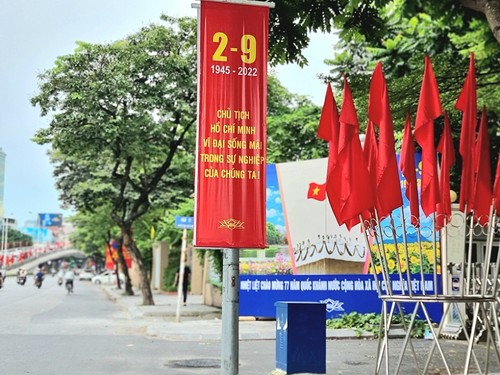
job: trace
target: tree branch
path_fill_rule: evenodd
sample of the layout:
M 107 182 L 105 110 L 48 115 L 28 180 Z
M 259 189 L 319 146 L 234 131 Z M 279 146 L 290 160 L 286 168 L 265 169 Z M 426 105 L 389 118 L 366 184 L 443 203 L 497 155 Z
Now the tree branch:
M 488 23 L 496 40 L 500 43 L 500 1 L 496 0 L 459 0 L 460 4 L 465 7 L 482 13 L 485 15 Z

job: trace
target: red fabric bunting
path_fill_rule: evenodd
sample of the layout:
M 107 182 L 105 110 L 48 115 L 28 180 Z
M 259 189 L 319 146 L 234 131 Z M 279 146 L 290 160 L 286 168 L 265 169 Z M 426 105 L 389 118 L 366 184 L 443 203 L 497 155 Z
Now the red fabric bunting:
M 450 184 L 450 169 L 455 163 L 455 156 L 450 124 L 447 112 L 445 110 L 444 115 L 444 128 L 437 150 L 441 155 L 441 159 L 439 176 L 440 202 L 437 206 L 436 229 L 440 229 L 443 227 L 449 222 L 451 215 Z
M 359 138 L 359 126 L 353 100 L 351 91 L 346 78 L 344 76 L 344 89 L 341 113 L 339 118 L 340 122 L 339 144 L 337 160 L 331 174 L 329 175 L 327 183 L 327 193 L 330 200 L 331 195 L 339 199 L 340 205 L 340 215 L 336 215 L 339 224 L 345 224 L 349 230 L 360 221 L 359 217 L 364 211 L 373 209 L 374 205 L 374 195 Z
M 500 153 L 499 151 L 497 162 L 494 185 L 493 190 L 493 196 L 494 210 L 497 216 L 500 216 Z
M 376 185 L 377 159 L 377 142 L 373 124 L 369 119 L 366 129 L 365 139 L 363 145 L 363 154 L 364 154 L 370 176 L 372 186 Z
M 425 65 L 416 118 L 415 124 L 414 135 L 416 140 L 422 148 L 422 171 L 421 194 L 421 204 L 423 212 L 428 216 L 435 212 L 437 203 L 439 202 L 439 192 L 436 157 L 436 153 L 434 143 L 434 119 L 440 116 L 442 112 L 437 84 L 429 57 L 425 55 Z
M 399 166 L 406 181 L 406 189 L 405 194 L 409 201 L 411 220 L 412 225 L 417 226 L 419 225 L 419 203 L 417 182 L 415 160 L 415 148 L 411 128 L 411 121 L 409 113 L 407 113 L 402 143 Z
M 474 169 L 475 181 L 473 195 L 473 205 L 474 217 L 481 225 L 485 225 L 489 219 L 489 213 L 492 200 L 491 175 L 490 165 L 490 145 L 488 127 L 487 112 L 485 107 L 483 107 L 479 131 L 477 140 L 474 151 Z
M 460 211 L 469 213 L 472 207 L 474 179 L 473 168 L 473 155 L 475 134 L 477 125 L 477 109 L 476 86 L 475 68 L 474 59 L 474 54 L 471 53 L 468 73 L 461 92 L 455 104 L 455 108 L 463 113 L 461 129 L 459 150 L 462 160 L 462 169 L 460 189 L 459 201 Z
M 329 146 L 328 167 L 327 171 L 326 182 L 329 179 L 337 160 L 340 127 L 338 110 L 330 83 L 328 83 L 327 86 L 324 103 L 318 127 L 317 136 L 322 139 L 328 142 Z M 340 202 L 337 196 L 333 195 L 327 195 L 332 210 L 337 220 L 340 214 Z
M 371 79 L 370 85 L 368 109 L 368 117 L 379 130 L 376 179 L 376 207 L 380 218 L 386 217 L 395 209 L 403 205 L 395 147 L 393 122 L 390 107 L 386 82 L 380 61 L 376 66 Z

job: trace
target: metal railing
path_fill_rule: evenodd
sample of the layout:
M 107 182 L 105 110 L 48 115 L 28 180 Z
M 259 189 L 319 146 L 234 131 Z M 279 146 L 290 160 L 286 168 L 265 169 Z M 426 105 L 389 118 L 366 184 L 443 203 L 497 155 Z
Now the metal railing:
M 405 359 L 409 354 L 413 359 L 419 374 L 427 374 L 436 356 L 441 359 L 445 373 L 452 374 L 448 353 L 442 343 L 444 330 L 451 314 L 458 323 L 462 336 L 467 342 L 468 347 L 461 371 L 467 375 L 471 367 L 480 374 L 489 372 L 491 352 L 500 365 L 498 313 L 499 292 L 499 251 L 493 251 L 500 219 L 492 214 L 489 223 L 482 226 L 472 220 L 466 219 L 462 212 L 454 212 L 449 223 L 437 231 L 435 218 L 426 223 L 411 223 L 401 210 L 401 217 L 390 216 L 383 220 L 363 221 L 366 242 L 370 249 L 370 266 L 375 279 L 379 296 L 382 301 L 382 315 L 375 373 L 398 374 Z M 432 343 L 429 348 L 425 362 L 419 362 L 410 332 L 420 316 L 425 320 Z M 395 364 L 389 352 L 389 333 L 395 315 L 400 315 L 405 335 Z M 428 308 L 430 303 L 442 305 L 444 314 L 438 325 L 431 320 Z M 479 236 L 486 240 L 486 245 L 480 251 L 476 249 L 473 255 L 472 242 Z M 480 339 L 486 341 L 479 355 L 476 349 Z M 461 253 L 461 259 L 457 258 L 456 253 Z

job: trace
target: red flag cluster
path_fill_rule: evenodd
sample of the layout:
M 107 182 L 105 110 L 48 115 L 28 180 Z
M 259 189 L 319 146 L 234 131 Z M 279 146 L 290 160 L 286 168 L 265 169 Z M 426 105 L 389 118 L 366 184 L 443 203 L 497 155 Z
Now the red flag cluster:
M 321 185 L 311 183 L 307 198 L 323 200 L 326 196 L 339 224 L 345 224 L 348 230 L 365 218 L 374 216 L 379 220 L 391 214 L 393 210 L 403 206 L 395 147 L 394 132 L 387 87 L 381 63 L 377 63 L 371 79 L 368 106 L 368 121 L 363 148 L 359 138 L 359 126 L 351 91 L 345 76 L 341 110 L 339 115 L 330 84 L 328 84 L 317 135 L 329 143 L 328 169 L 326 183 Z M 419 226 L 420 205 L 425 216 L 436 215 L 436 229 L 442 228 L 449 221 L 451 214 L 450 187 L 450 169 L 455 163 L 455 156 L 448 113 L 444 112 L 444 127 L 437 149 L 435 143 L 434 121 L 443 114 L 436 80 L 430 59 L 426 56 L 424 62 L 424 70 L 413 135 L 409 113 L 406 120 L 399 163 L 399 168 L 406 181 L 406 196 L 409 201 L 412 225 Z M 486 108 L 484 108 L 476 141 L 477 115 L 474 57 L 471 53 L 469 70 L 463 87 L 455 106 L 463 115 L 459 149 L 463 164 L 460 194 L 460 210 L 467 213 L 473 212 L 475 220 L 482 225 L 488 223 L 490 208 L 500 216 L 500 154 L 493 189 L 491 185 L 489 142 Z M 422 162 L 420 192 L 419 198 L 416 175 L 414 139 L 422 148 Z M 440 157 L 439 169 L 437 153 Z

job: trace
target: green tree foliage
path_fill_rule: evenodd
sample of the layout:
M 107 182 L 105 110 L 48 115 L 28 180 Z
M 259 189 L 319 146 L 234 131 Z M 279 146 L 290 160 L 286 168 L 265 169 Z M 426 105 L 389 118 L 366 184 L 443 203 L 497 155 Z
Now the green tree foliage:
M 267 130 L 267 163 L 273 163 L 311 159 L 326 156 L 328 151 L 326 142 L 316 137 L 318 123 L 321 112 L 321 108 L 315 105 L 308 99 L 300 95 L 292 94 L 285 88 L 281 84 L 274 75 L 270 75 L 268 79 L 268 107 Z
M 293 0 L 277 0 L 275 9 L 271 11 L 272 63 L 295 62 L 303 65 L 307 62 L 302 55 L 302 50 L 308 43 L 307 33 L 313 31 L 332 32 L 332 42 L 339 39 L 333 59 L 326 60 L 332 67 L 330 74 L 321 78 L 332 81 L 338 95 L 341 91 L 341 74 L 347 74 L 354 96 L 360 124 L 363 130 L 367 120 L 366 110 L 367 106 L 369 81 L 374 67 L 378 60 L 382 62 L 388 83 L 389 93 L 396 131 L 402 131 L 407 112 L 414 116 L 417 106 L 423 69 L 423 56 L 430 55 L 439 87 L 443 108 L 449 112 L 457 150 L 461 114 L 453 108 L 462 86 L 467 72 L 470 51 L 475 53 L 478 94 L 478 109 L 485 105 L 488 111 L 493 169 L 500 142 L 500 45 L 500 2 L 488 0 L 448 0 L 438 1 L 424 0 L 416 1 L 394 0 L 332 0 L 312 3 Z M 437 122 L 436 145 L 440 134 L 442 118 Z M 452 177 L 452 188 L 456 189 L 459 181 Z M 460 157 L 454 170 L 460 170 Z M 273 36 L 279 30 L 282 35 Z M 396 137 L 401 138 L 400 132 Z
M 397 24 L 388 24 L 379 11 L 394 2 L 383 0 L 331 0 L 313 1 L 291 0 L 274 0 L 276 7 L 270 10 L 270 60 L 275 65 L 287 63 L 296 63 L 301 66 L 307 65 L 307 61 L 302 52 L 309 45 L 309 32 L 324 32 L 329 33 L 339 29 L 339 34 L 342 39 L 350 42 L 353 47 L 363 39 L 374 46 L 388 36 Z M 399 13 L 406 18 L 417 16 L 421 13 L 429 14 L 433 18 L 442 18 L 445 25 L 462 22 L 467 23 L 475 21 L 485 24 L 490 33 L 490 37 L 500 43 L 500 2 L 489 0 L 420 0 L 418 1 L 402 1 Z M 476 39 L 476 43 L 482 43 L 482 39 Z
M 28 246 L 30 246 L 34 243 L 32 237 L 19 231 L 19 230 L 12 228 L 9 227 L 7 231 L 6 230 L 7 238 L 8 248 L 20 247 L 19 245 L 21 244 L 21 247 Z M 0 228 L 0 235 L 3 239 L 3 228 L 4 227 Z
M 478 111 L 485 105 L 488 111 L 491 144 L 492 162 L 491 168 L 494 172 L 495 158 L 499 151 L 500 137 L 500 84 L 500 45 L 489 28 L 487 20 L 482 16 L 458 6 L 453 6 L 448 9 L 441 3 L 423 2 L 409 6 L 404 0 L 393 0 L 378 7 L 378 14 L 384 25 L 384 35 L 375 41 L 362 30 L 341 35 L 355 36 L 356 44 L 342 36 L 338 47 L 339 51 L 333 60 L 327 61 L 332 67 L 330 78 L 333 82 L 339 82 L 338 78 L 342 72 L 347 72 L 355 96 L 361 127 L 367 122 L 366 110 L 367 106 L 369 81 L 375 62 L 382 61 L 387 78 L 392 111 L 399 139 L 404 123 L 406 114 L 410 113 L 414 119 L 417 107 L 423 71 L 423 55 L 430 55 L 439 88 L 442 106 L 449 114 L 455 141 L 455 149 L 458 150 L 458 137 L 460 133 L 461 115 L 454 107 L 455 103 L 460 92 L 468 69 L 470 52 L 475 54 L 477 85 Z M 459 186 L 459 174 L 461 158 L 457 158 L 457 163 L 452 172 L 452 189 L 457 190 Z M 443 117 L 436 122 L 436 145 L 441 132 Z
M 144 304 L 154 304 L 147 270 L 144 263 L 143 255 L 134 238 L 135 223 L 152 207 L 168 205 L 191 193 L 193 188 L 194 134 L 191 130 L 196 120 L 196 23 L 193 19 L 163 17 L 166 25 L 150 25 L 116 43 L 95 45 L 81 42 L 73 54 L 58 58 L 53 68 L 39 75 L 39 93 L 32 98 L 32 103 L 39 107 L 43 116 L 50 116 L 50 126 L 37 132 L 33 140 L 40 144 L 50 144 L 58 187 L 63 201 L 79 210 L 93 210 L 104 204 L 110 204 L 113 221 L 120 229 L 124 242 L 139 269 Z
M 266 236 L 267 244 L 270 245 L 282 244 L 283 242 L 283 236 L 276 228 L 272 223 L 268 222 L 266 224 Z
M 111 207 L 104 205 L 96 208 L 93 212 L 80 211 L 68 219 L 74 225 L 75 230 L 71 237 L 71 241 L 75 247 L 90 255 L 98 253 L 103 257 L 105 254 L 105 244 L 119 236 L 119 229 L 112 220 L 110 215 Z

